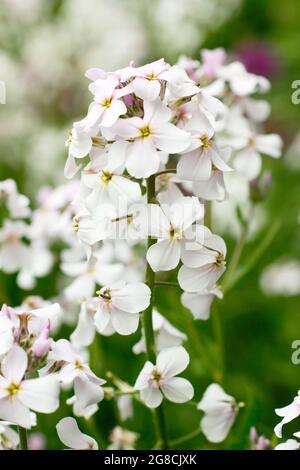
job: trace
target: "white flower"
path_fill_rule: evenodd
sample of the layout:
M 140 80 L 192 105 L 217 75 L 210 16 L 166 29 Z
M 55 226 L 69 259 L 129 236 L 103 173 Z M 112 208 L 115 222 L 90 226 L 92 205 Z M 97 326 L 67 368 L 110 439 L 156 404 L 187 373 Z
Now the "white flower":
M 187 340 L 187 336 L 172 325 L 165 317 L 160 314 L 157 310 L 153 309 L 153 313 L 152 317 L 153 321 L 153 328 L 155 335 L 155 341 L 157 352 L 167 348 L 176 346 L 180 346 L 182 342 Z M 145 342 L 144 333 L 143 331 L 140 341 L 133 346 L 133 351 L 136 355 L 146 351 L 146 347 Z
M 122 81 L 130 78 L 135 77 L 131 84 L 135 95 L 142 99 L 146 101 L 153 101 L 159 96 L 161 88 L 161 80 L 164 80 L 165 76 L 165 72 L 170 68 L 169 64 L 165 63 L 164 59 L 160 59 L 156 61 L 145 65 L 140 67 L 128 67 L 125 72 L 122 73 Z
M 0 423 L 0 450 L 11 450 L 16 449 L 19 444 L 19 436 L 17 432 L 13 429 L 10 428 L 9 423 L 3 421 L 1 422 Z
M 233 93 L 239 96 L 245 96 L 257 92 L 265 92 L 269 90 L 270 86 L 269 81 L 264 77 L 260 76 L 247 72 L 245 66 L 240 62 L 237 61 L 225 66 L 223 66 L 218 68 L 218 76 L 224 80 L 224 82 L 228 83 Z
M 121 115 L 126 114 L 127 110 L 125 103 L 120 99 L 131 92 L 131 86 L 127 86 L 122 88 L 118 88 L 119 84 L 119 79 L 115 76 L 111 74 L 106 79 L 98 79 L 89 85 L 89 89 L 94 96 L 94 100 L 91 104 L 89 108 L 88 114 L 84 120 L 80 122 L 80 125 L 84 125 L 86 129 L 92 128 L 96 125 L 100 125 L 106 127 L 112 126 Z
M 64 174 L 66 178 L 72 178 L 80 168 L 77 164 L 75 159 L 81 159 L 85 157 L 90 151 L 92 147 L 92 133 L 82 129 L 78 123 L 75 123 L 70 133 L 65 145 L 69 147 L 68 157 L 65 165 Z
M 181 301 L 184 306 L 191 311 L 195 319 L 207 320 L 210 315 L 210 310 L 211 304 L 215 297 L 222 298 L 223 296 L 222 292 L 219 289 L 215 288 L 210 291 L 205 292 L 184 292 L 181 297 Z
M 19 221 L 13 222 L 6 219 L 4 222 L 3 226 L 0 230 L 0 269 L 8 273 L 12 273 L 17 271 L 22 268 L 24 263 L 27 258 L 28 246 L 24 243 L 22 239 L 27 233 L 28 227 L 24 222 Z
M 138 434 L 122 428 L 120 426 L 116 426 L 112 431 L 109 438 L 111 443 L 108 447 L 108 450 L 134 450 L 135 441 L 136 441 L 139 436 Z
M 190 141 L 189 134 L 169 122 L 172 116 L 171 110 L 158 99 L 150 102 L 144 101 L 144 114 L 143 118 L 137 117 L 119 120 L 111 130 L 119 137 L 126 140 L 134 140 L 128 144 L 128 148 L 126 162 L 126 168 L 130 175 L 139 178 L 145 178 L 157 172 L 160 164 L 160 156 L 158 150 L 172 154 L 180 152 L 184 150 L 188 147 Z
M 121 141 L 117 141 L 111 145 L 107 154 L 100 156 L 98 164 L 94 164 L 93 172 L 87 168 L 82 174 L 82 184 L 89 189 L 89 193 L 85 199 L 84 203 L 86 208 L 92 212 L 101 211 L 103 205 L 112 204 L 117 207 L 121 205 L 127 205 L 136 201 L 141 197 L 141 192 L 140 185 L 123 176 L 121 176 L 124 170 L 125 154 L 128 143 Z
M 161 271 L 167 271 L 175 268 L 179 263 L 184 247 L 193 241 L 197 235 L 193 230 L 192 226 L 195 221 L 203 218 L 204 212 L 204 206 L 195 198 L 186 197 L 179 200 L 169 206 L 165 204 L 161 206 L 154 204 L 149 204 L 149 225 L 148 229 L 150 235 L 159 240 L 149 248 L 147 252 L 147 260 L 154 272 Z
M 25 195 L 19 194 L 17 189 L 16 182 L 11 179 L 7 179 L 0 182 L 0 202 L 4 200 L 7 208 L 12 218 L 24 218 L 30 216 L 29 200 Z
M 297 440 L 293 439 L 289 439 L 283 443 L 278 444 L 274 449 L 275 450 L 296 450 L 300 448 L 300 444 Z
M 83 408 L 99 402 L 103 399 L 104 395 L 103 389 L 101 387 L 106 381 L 96 376 L 91 370 L 80 353 L 76 351 L 69 341 L 61 339 L 51 345 L 51 351 L 48 356 L 49 363 L 48 370 L 55 364 L 63 364 L 58 374 L 58 378 L 62 383 L 67 384 L 74 383 L 74 390 L 76 398 Z
M 74 450 L 98 450 L 98 445 L 96 441 L 91 437 L 87 435 L 82 433 L 78 427 L 77 423 L 75 419 L 71 417 L 67 417 L 60 420 L 56 426 L 57 433 L 59 438 L 63 444 L 70 448 Z
M 186 350 L 182 346 L 164 349 L 157 356 L 156 365 L 147 360 L 137 379 L 134 388 L 139 391 L 141 399 L 149 408 L 155 408 L 160 405 L 164 397 L 173 402 L 178 403 L 183 403 L 192 399 L 194 392 L 192 385 L 188 380 L 176 376 L 185 370 L 189 363 L 189 356 Z
M 133 283 L 127 284 L 121 281 L 114 285 L 103 287 L 99 292 L 99 304 L 97 312 L 94 318 L 96 327 L 99 332 L 103 333 L 108 327 L 112 327 L 114 331 L 122 335 L 128 335 L 133 333 L 137 330 L 139 321 L 139 313 L 146 309 L 149 305 L 150 301 L 151 292 L 148 286 L 142 283 Z
M 218 443 L 223 441 L 227 436 L 231 427 L 235 420 L 238 410 L 238 405 L 233 397 L 225 393 L 221 386 L 215 383 L 209 385 L 197 407 L 205 413 L 200 423 L 201 429 L 206 438 L 211 442 Z
M 14 325 L 9 316 L 9 311 L 6 306 L 7 305 L 3 305 L 1 310 L 0 313 L 0 356 L 7 353 L 10 349 L 12 346 L 14 342 L 14 338 L 13 329 Z
M 182 260 L 184 264 L 180 269 L 178 275 L 178 280 L 182 289 L 188 292 L 202 292 L 206 290 L 210 290 L 214 288 L 218 280 L 225 270 L 226 246 L 224 240 L 220 237 L 211 233 L 209 229 L 203 226 L 204 234 L 204 240 L 202 245 L 198 243 L 190 243 L 186 247 L 182 254 Z
M 59 397 L 59 386 L 57 378 L 53 374 L 39 378 L 26 380 L 24 378 L 28 362 L 27 356 L 24 350 L 15 344 L 10 350 L 1 363 L 0 388 L 0 419 L 6 420 L 26 428 L 31 428 L 32 421 L 30 409 L 42 413 L 52 413 L 58 408 L 59 404 L 58 395 Z
M 224 172 L 227 172 L 232 170 L 223 159 L 220 151 L 213 140 L 214 133 L 214 129 L 210 122 L 205 115 L 198 110 L 194 111 L 192 117 L 183 129 L 187 131 L 191 134 L 191 143 L 187 150 L 189 152 L 180 158 L 177 168 L 177 174 L 179 178 L 183 180 L 202 181 L 206 181 L 210 179 L 213 169 L 217 169 Z
M 293 420 L 300 416 L 300 390 L 299 390 L 297 395 L 293 400 L 293 402 L 286 406 L 285 407 L 276 409 L 275 412 L 278 416 L 283 417 L 282 421 L 278 424 L 275 426 L 274 431 L 277 437 L 281 438 L 282 436 L 282 428 L 284 424 L 288 423 Z

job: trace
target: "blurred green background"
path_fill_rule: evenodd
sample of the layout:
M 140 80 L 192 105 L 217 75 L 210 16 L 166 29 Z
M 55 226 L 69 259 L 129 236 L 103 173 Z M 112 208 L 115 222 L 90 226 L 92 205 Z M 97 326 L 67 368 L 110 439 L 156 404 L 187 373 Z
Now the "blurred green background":
M 267 297 L 260 288 L 259 281 L 262 269 L 279 259 L 300 259 L 300 227 L 297 219 L 300 209 L 300 140 L 295 141 L 299 129 L 300 107 L 291 103 L 291 83 L 300 77 L 299 57 L 300 41 L 300 3 L 296 0 L 214 0 L 209 2 L 196 0 L 132 0 L 97 1 L 69 0 L 2 0 L 0 6 L 0 79 L 5 81 L 7 89 L 7 104 L 0 106 L 0 179 L 15 178 L 20 190 L 33 198 L 41 185 L 63 183 L 63 167 L 66 156 L 64 144 L 70 124 L 85 113 L 89 100 L 84 72 L 90 65 L 108 69 L 124 66 L 132 58 L 139 64 L 162 57 L 173 63 L 182 53 L 198 60 L 200 47 L 225 47 L 231 57 L 242 59 L 250 71 L 267 74 L 273 85 L 266 98 L 272 103 L 272 114 L 266 126 L 268 132 L 277 132 L 284 138 L 284 154 L 281 160 L 265 160 L 265 168 L 272 171 L 273 179 L 268 197 L 262 205 L 265 212 L 265 224 L 243 253 L 242 262 L 247 264 L 259 243 L 267 236 L 273 221 L 280 221 L 280 230 L 249 274 L 242 279 L 217 307 L 223 333 L 224 375 L 223 383 L 226 391 L 245 403 L 227 440 L 219 446 L 210 445 L 202 436 L 185 444 L 184 448 L 210 448 L 243 449 L 249 446 L 248 434 L 251 425 L 255 425 L 260 433 L 271 439 L 274 426 L 278 421 L 273 409 L 288 404 L 299 389 L 300 367 L 291 363 L 291 343 L 300 337 L 300 295 Z M 180 305 L 179 291 L 170 288 L 156 291 L 156 306 L 172 323 L 191 337 L 186 346 L 192 358 L 187 374 L 195 388 L 195 401 L 199 400 L 208 384 L 220 377 L 220 341 L 216 342 L 217 326 L 214 317 L 206 322 L 194 322 L 189 312 Z M 132 384 L 145 360 L 142 356 L 134 357 L 130 349 L 140 336 L 103 338 L 98 335 L 92 347 L 91 366 L 100 377 L 110 370 Z M 169 436 L 174 439 L 198 427 L 200 415 L 193 406 L 166 403 Z M 102 402 L 92 422 L 79 421 L 82 429 L 98 438 L 102 449 L 106 446 L 109 431 L 118 423 L 112 402 Z M 135 402 L 135 415 L 124 426 L 141 434 L 138 448 L 148 448 L 154 445 L 150 411 Z M 59 418 L 72 414 L 62 397 L 62 407 L 52 416 L 40 415 L 38 429 L 46 435 L 48 449 L 61 448 L 54 427 Z M 15 277 L 0 274 L 6 301 L 17 306 L 28 293 L 16 288 Z M 48 297 L 57 295 L 56 276 L 52 274 L 51 279 L 40 280 L 32 293 Z M 230 258 L 235 241 L 225 234 Z M 285 431 L 286 437 L 300 428 L 292 423 Z M 62 334 L 67 335 L 71 330 L 66 327 Z

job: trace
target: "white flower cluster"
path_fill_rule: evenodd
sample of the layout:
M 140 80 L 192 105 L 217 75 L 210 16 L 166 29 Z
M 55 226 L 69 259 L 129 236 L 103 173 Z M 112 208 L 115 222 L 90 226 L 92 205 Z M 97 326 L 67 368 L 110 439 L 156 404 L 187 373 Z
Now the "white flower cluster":
M 28 222 L 5 220 L 0 232 L 0 268 L 6 272 L 18 272 L 18 282 L 22 287 L 32 288 L 35 277 L 47 275 L 52 266 L 51 247 L 54 242 L 61 241 L 65 247 L 59 251 L 61 271 L 74 278 L 58 299 L 62 306 L 80 306 L 78 321 L 70 339 L 51 340 L 50 334 L 56 324 L 51 316 L 59 314 L 60 306 L 42 301 L 42 308 L 32 309 L 27 303 L 18 308 L 2 307 L 0 319 L 1 350 L 0 403 L 0 419 L 28 428 L 35 422 L 31 411 L 52 412 L 58 407 L 59 383 L 66 387 L 73 386 L 74 394 L 68 401 L 75 415 L 87 418 L 95 413 L 104 395 L 104 380 L 96 376 L 89 367 L 85 348 L 93 342 L 96 331 L 103 335 L 130 335 L 138 330 L 141 312 L 144 318 L 141 340 L 132 348 L 135 353 L 147 352 L 147 359 L 133 387 L 112 378 L 120 393 L 136 395 L 150 408 L 159 408 L 164 398 L 176 403 L 183 403 L 193 399 L 194 389 L 188 380 L 178 376 L 187 368 L 190 358 L 182 344 L 188 337 L 168 322 L 154 307 L 153 287 L 163 285 L 156 273 L 178 269 L 178 282 L 183 291 L 182 303 L 197 319 L 208 320 L 210 313 L 210 306 L 215 297 L 222 298 L 222 291 L 218 283 L 226 268 L 226 246 L 224 240 L 206 226 L 210 201 L 222 201 L 227 197 L 226 174 L 234 170 L 243 173 L 249 181 L 258 176 L 261 169 L 261 155 L 280 157 L 281 140 L 276 134 L 262 135 L 256 128 L 267 116 L 269 109 L 266 102 L 254 100 L 250 95 L 268 90 L 269 84 L 266 79 L 248 73 L 241 63 L 225 64 L 225 52 L 219 49 L 214 51 L 203 51 L 201 63 L 184 59 L 172 67 L 162 59 L 140 67 L 133 63 L 112 73 L 95 68 L 86 71 L 92 98 L 86 117 L 74 123 L 67 142 L 69 152 L 65 168 L 66 177 L 71 178 L 80 172 L 80 180 L 52 190 L 45 188 L 39 195 L 39 208 L 29 212 L 27 201 L 10 181 L 3 182 L 2 196 L 11 217 L 26 218 Z M 210 442 L 220 442 L 226 438 L 240 405 L 217 384 L 211 384 L 197 407 L 205 413 L 200 428 Z M 57 426 L 59 437 L 68 447 L 78 449 L 98 449 L 95 440 L 81 433 L 72 418 L 64 418 Z M 126 430 L 115 429 L 110 448 L 131 448 L 136 438 Z M 120 412 L 127 414 L 131 402 L 119 401 Z

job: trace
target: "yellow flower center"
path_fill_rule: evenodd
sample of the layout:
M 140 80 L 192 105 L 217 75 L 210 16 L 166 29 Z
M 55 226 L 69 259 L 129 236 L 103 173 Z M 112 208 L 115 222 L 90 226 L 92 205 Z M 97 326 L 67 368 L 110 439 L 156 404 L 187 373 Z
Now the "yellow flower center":
M 178 228 L 174 228 L 172 225 L 169 231 L 169 234 L 170 238 L 174 240 L 174 239 L 177 240 L 182 238 L 182 234 L 180 229 Z
M 218 267 L 222 267 L 226 265 L 226 262 L 223 254 L 222 253 L 218 253 L 217 257 L 216 255 L 216 260 L 215 262 Z
M 108 98 L 105 98 L 103 102 L 102 101 L 101 105 L 106 108 L 110 107 L 112 101 L 112 97 Z
M 141 136 L 142 138 L 146 138 L 146 137 L 150 136 L 151 132 L 150 127 L 148 126 L 145 127 L 140 129 Z
M 16 395 L 17 395 L 17 394 L 20 390 L 20 385 L 13 382 L 6 388 L 6 389 L 10 396 L 12 397 Z
M 112 179 L 112 175 L 108 172 L 106 171 L 102 171 L 101 176 L 100 174 L 100 178 L 104 184 L 108 184 L 111 180 Z
M 206 134 L 202 136 L 201 135 L 200 139 L 202 143 L 202 147 L 205 149 L 208 149 L 210 146 L 210 140 L 209 138 Z
M 154 72 L 151 72 L 151 73 L 147 75 L 147 79 L 150 80 L 155 80 L 157 77 Z

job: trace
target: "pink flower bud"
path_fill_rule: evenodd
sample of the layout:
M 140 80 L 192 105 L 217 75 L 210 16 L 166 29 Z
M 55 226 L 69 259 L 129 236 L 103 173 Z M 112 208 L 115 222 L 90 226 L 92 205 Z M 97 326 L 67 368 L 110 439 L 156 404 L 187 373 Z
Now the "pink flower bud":
M 41 357 L 48 353 L 49 349 L 50 349 L 51 341 L 49 338 L 50 327 L 50 323 L 49 320 L 48 320 L 41 331 L 38 337 L 34 343 L 32 347 L 32 351 L 35 357 Z

